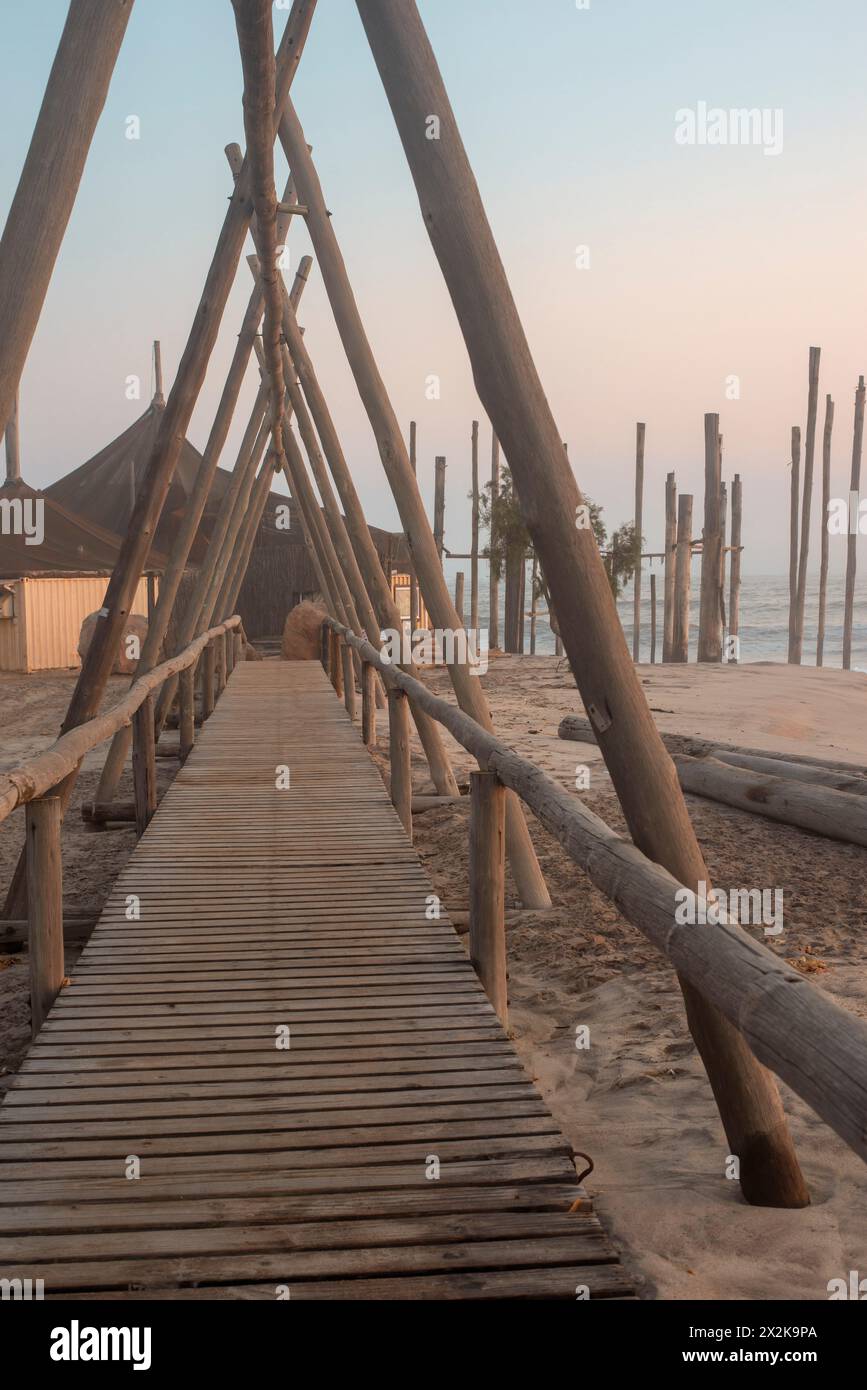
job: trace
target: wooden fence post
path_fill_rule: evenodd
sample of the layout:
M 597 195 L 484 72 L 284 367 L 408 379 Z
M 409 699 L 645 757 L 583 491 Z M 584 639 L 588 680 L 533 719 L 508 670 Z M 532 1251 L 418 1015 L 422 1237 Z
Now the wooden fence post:
M 365 745 L 369 748 L 375 747 L 377 742 L 376 717 L 376 670 L 373 665 L 365 661 L 362 665 L 362 735 Z
M 203 653 L 201 665 L 202 699 L 202 724 L 213 714 L 215 703 L 215 654 L 213 641 L 209 641 Z
M 505 926 L 505 789 L 494 773 L 475 771 L 470 774 L 471 797 L 469 837 L 469 936 L 470 958 L 489 999 L 504 1028 L 508 1027 L 507 974 Z
M 719 415 L 714 413 L 705 415 L 705 471 L 704 522 L 702 540 L 700 609 L 698 651 L 698 662 L 720 662 L 722 658 L 722 628 L 719 596 L 721 537 L 721 497 Z
M 842 669 L 851 669 L 851 652 L 853 627 L 854 595 L 857 559 L 857 518 L 854 534 L 851 514 L 847 542 L 847 559 L 845 581 Z M 853 503 L 857 509 L 860 484 L 865 408 L 865 379 L 860 376 L 856 395 L 849 499 L 850 511 Z
M 672 660 L 671 654 L 673 637 L 677 531 L 677 491 L 674 471 L 670 472 L 666 478 L 665 501 L 665 549 L 662 659 L 664 664 Z
M 181 671 L 179 679 L 179 722 L 180 756 L 182 762 L 187 759 L 195 744 L 195 664 L 193 663 Z
M 140 837 L 146 829 L 157 807 L 155 740 L 155 720 L 153 696 L 149 693 L 133 716 L 133 772 L 134 794 L 137 833 Z
M 688 494 L 681 494 L 678 498 L 678 509 L 674 608 L 671 661 L 675 663 L 687 663 L 689 659 L 689 639 L 693 506 L 693 496 Z
M 800 464 L 801 438 L 800 426 L 793 426 L 791 430 L 790 520 L 788 650 L 787 660 L 791 664 L 795 648 L 796 613 L 797 601 L 797 580 L 799 545 Z
M 797 664 L 801 664 L 802 656 L 811 517 L 816 429 L 817 425 L 819 378 L 821 349 L 812 345 L 809 350 L 808 391 L 808 407 L 806 433 L 801 517 L 796 596 L 793 661 Z
M 235 666 L 244 661 L 244 638 L 240 630 L 235 630 L 233 634 L 234 650 L 234 662 Z
M 330 668 L 330 674 L 333 687 L 338 698 L 343 698 L 343 640 L 339 633 L 332 630 L 331 635 Z
M 353 649 L 344 642 L 341 651 L 343 671 L 344 699 L 345 707 L 350 718 L 354 722 L 356 718 L 356 694 L 354 660 Z
M 731 664 L 739 664 L 739 620 L 741 577 L 742 511 L 742 484 L 740 474 L 735 474 L 732 485 L 731 559 L 730 572 L 729 625 L 729 650 L 728 659 Z
M 657 576 L 651 571 L 650 578 L 650 608 L 651 630 L 650 664 L 656 664 L 657 635 Z
M 437 456 L 435 460 L 435 487 L 433 533 L 441 564 L 443 560 L 444 541 L 445 485 L 446 457 Z
M 635 499 L 635 509 L 634 522 L 638 556 L 634 574 L 633 613 L 633 641 L 632 645 L 633 661 L 638 663 L 640 659 L 642 571 L 641 554 L 642 550 L 644 463 L 645 441 L 645 423 L 637 423 L 636 428 Z
M 462 626 L 465 626 L 464 600 L 465 590 L 465 574 L 461 571 L 457 571 L 455 581 L 455 607 Z
M 28 802 L 25 809 L 26 831 L 27 901 L 32 1035 L 36 1035 L 60 989 L 64 976 L 64 945 L 63 941 L 61 833 L 62 814 L 61 799 L 55 795 Z
M 330 675 L 331 631 L 327 623 L 323 622 L 320 629 L 320 658 L 323 669 L 326 675 Z
M 224 634 L 226 677 L 227 681 L 232 674 L 234 669 L 235 657 L 234 632 L 230 630 Z
M 830 499 L 831 459 L 831 449 L 834 415 L 834 402 L 828 393 L 826 399 L 823 441 L 823 455 L 819 585 L 816 665 L 821 668 L 823 664 L 824 651 L 829 553 L 828 514 Z
M 412 791 L 408 701 L 404 691 L 389 686 L 388 691 L 389 727 L 390 780 L 391 800 L 411 842 L 412 840 Z

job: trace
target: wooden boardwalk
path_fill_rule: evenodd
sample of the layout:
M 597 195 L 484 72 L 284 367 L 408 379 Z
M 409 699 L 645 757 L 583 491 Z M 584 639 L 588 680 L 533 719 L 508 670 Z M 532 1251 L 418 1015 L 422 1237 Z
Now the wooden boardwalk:
M 515 1297 L 629 1297 L 633 1288 L 577 1182 L 571 1151 L 502 1031 L 448 919 L 428 920 L 431 885 L 389 802 L 378 772 L 318 663 L 242 664 L 115 886 L 69 986 L 63 990 L 0 1110 L 0 1278 L 44 1278 L 46 1297 L 408 1299 Z

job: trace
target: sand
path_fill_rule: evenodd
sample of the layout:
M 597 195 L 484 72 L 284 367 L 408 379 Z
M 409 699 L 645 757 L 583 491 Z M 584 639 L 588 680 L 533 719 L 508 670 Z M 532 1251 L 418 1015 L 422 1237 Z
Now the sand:
M 508 926 L 511 1022 L 515 1042 L 567 1136 L 596 1164 L 586 1184 L 644 1298 L 825 1299 L 828 1279 L 867 1272 L 867 1212 L 864 1165 L 797 1097 L 782 1087 L 796 1144 L 814 1198 L 810 1209 L 791 1213 L 747 1208 L 724 1171 L 728 1151 L 708 1085 L 686 1028 L 680 993 L 670 968 L 638 931 L 626 923 L 534 821 L 531 828 L 555 904 L 549 913 L 518 913 Z M 689 797 L 696 828 L 716 885 L 784 888 L 785 932 L 769 946 L 794 962 L 843 1006 L 867 1018 L 867 911 L 863 899 L 865 851 Z M 662 729 L 758 747 L 867 763 L 867 675 L 762 664 L 737 667 L 640 667 L 649 702 Z M 576 764 L 590 767 L 590 790 L 580 793 L 588 806 L 621 831 L 624 823 L 597 748 L 558 740 L 557 727 L 564 713 L 584 713 L 566 665 L 555 658 L 495 658 L 484 681 L 499 732 L 509 743 L 574 791 Z M 132 828 L 99 833 L 84 828 L 78 808 L 95 787 L 101 761 L 92 755 L 81 778 L 64 837 L 65 897 L 70 904 L 100 904 L 134 844 Z M 72 690 L 72 674 L 0 678 L 0 762 L 6 768 L 52 741 Z M 447 909 L 466 909 L 467 805 L 452 805 L 416 816 L 416 844 Z M 27 1046 L 26 956 L 0 956 L 0 1089 Z M 22 817 L 17 813 L 0 834 L 0 875 L 6 883 L 17 853 Z M 415 790 L 430 790 L 420 748 L 414 745 Z M 468 779 L 471 762 L 446 734 L 462 783 Z M 575 1050 L 575 1028 L 590 1027 L 590 1050 Z M 127 683 L 117 677 L 106 699 L 111 703 Z M 445 693 L 445 673 L 433 672 L 431 684 Z M 172 764 L 159 764 L 160 784 L 167 784 Z M 380 742 L 385 741 L 386 715 L 379 711 Z M 509 907 L 517 906 L 510 881 Z

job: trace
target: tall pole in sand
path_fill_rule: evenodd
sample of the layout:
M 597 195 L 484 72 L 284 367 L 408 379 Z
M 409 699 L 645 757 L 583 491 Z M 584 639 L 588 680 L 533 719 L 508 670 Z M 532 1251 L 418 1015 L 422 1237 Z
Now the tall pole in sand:
M 418 630 L 419 622 L 419 595 L 417 579 L 413 570 L 410 576 L 410 637 Z M 414 476 L 417 476 L 417 425 L 415 421 L 410 421 L 410 436 L 409 451 L 411 468 Z
M 842 666 L 845 671 L 851 669 L 851 656 L 854 609 L 854 595 L 857 559 L 857 520 L 861 470 L 865 407 L 865 380 L 861 375 L 856 393 L 849 503 L 849 530 L 847 540 L 847 558 L 845 584 Z M 855 517 L 851 516 L 853 505 L 855 509 Z
M 831 462 L 831 449 L 834 413 L 834 403 L 829 393 L 826 397 L 823 442 L 822 495 L 820 541 L 820 570 L 819 587 L 816 666 L 823 667 L 826 614 L 829 548 L 828 515 L 830 500 Z
M 796 598 L 796 609 L 791 660 L 797 664 L 801 663 L 802 657 L 807 575 L 811 517 L 815 447 L 818 405 L 819 373 L 821 348 L 811 346 L 809 352 L 807 429 L 806 433 L 800 537 Z
M 693 515 L 693 495 L 680 494 L 678 498 L 678 518 L 677 522 L 675 590 L 671 661 L 675 663 L 688 663 L 689 654 L 690 601 Z
M 494 558 L 491 554 L 489 569 L 489 647 L 496 650 L 499 646 L 499 580 L 496 573 Z M 492 436 L 491 471 L 491 516 L 499 496 L 500 486 L 500 452 L 499 443 L 495 431 Z M 493 537 L 493 525 L 491 531 L 491 541 Z
M 417 188 L 425 225 L 444 274 L 468 348 L 477 391 L 506 452 L 524 517 L 552 594 L 568 657 L 636 845 L 694 889 L 709 878 L 671 761 L 660 739 L 624 638 L 604 566 L 592 530 L 575 525 L 583 502 L 542 387 L 429 40 L 413 0 L 356 0 Z M 742 1190 L 750 1201 L 792 1206 L 808 1201 L 774 1078 L 755 1059 L 742 1035 L 692 987 L 682 981 L 691 1028 L 711 1079 L 731 1148 L 739 1156 Z M 427 135 L 430 112 L 437 113 L 439 139 L 433 152 Z M 720 571 L 713 570 L 714 593 Z
M 470 630 L 474 634 L 478 631 L 479 541 L 479 421 L 473 421 L 471 436 L 471 465 L 472 469 L 471 486 L 472 507 L 471 520 L 471 541 Z
M 793 426 L 791 432 L 790 520 L 789 590 L 788 650 L 787 661 L 792 664 L 796 647 L 797 583 L 799 540 L 800 471 L 801 431 L 799 426 Z
M 732 510 L 729 621 L 729 648 L 728 659 L 731 664 L 739 664 L 739 620 L 741 577 L 742 511 L 742 485 L 740 475 L 735 473 L 732 485 Z
M 665 546 L 662 659 L 664 663 L 671 661 L 673 636 L 677 530 L 677 490 L 674 472 L 669 472 L 666 479 L 665 496 Z
M 701 576 L 698 653 L 698 662 L 720 662 L 722 658 L 722 628 L 719 596 L 721 541 L 721 462 L 718 414 L 705 414 L 705 468 L 704 523 L 702 536 Z
M 641 555 L 643 547 L 643 502 L 645 435 L 645 423 L 637 423 L 636 428 L 635 497 L 634 522 L 637 557 L 634 576 L 633 611 L 633 638 L 632 645 L 633 661 L 637 663 L 640 659 L 641 613 L 642 567 Z

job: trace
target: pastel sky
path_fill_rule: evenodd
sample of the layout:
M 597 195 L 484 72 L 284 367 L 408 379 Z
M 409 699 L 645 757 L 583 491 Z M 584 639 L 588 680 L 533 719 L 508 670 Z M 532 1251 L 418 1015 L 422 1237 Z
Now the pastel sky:
M 559 0 L 422 0 L 420 7 L 449 89 L 534 354 L 578 480 L 614 525 L 631 517 L 635 421 L 647 422 L 645 536 L 655 550 L 661 543 L 665 473 L 675 468 L 680 490 L 702 493 L 704 411 L 720 411 L 726 477 L 739 470 L 744 480 L 746 572 L 781 573 L 787 565 L 790 426 L 805 424 L 808 346 L 822 346 L 821 400 L 829 390 L 836 401 L 832 493 L 848 492 L 854 392 L 859 372 L 867 372 L 867 319 L 864 60 L 867 13 L 862 0 L 590 0 L 589 9 Z M 29 482 L 44 486 L 99 450 L 145 407 L 125 399 L 125 377 L 138 373 L 149 396 L 151 340 L 160 338 L 169 382 L 183 349 L 230 189 L 223 145 L 243 140 L 240 65 L 230 0 L 137 0 L 21 386 L 22 468 Z M 414 189 L 353 0 L 320 0 L 294 91 L 365 320 L 400 420 L 418 420 L 421 487 L 432 504 L 434 455 L 448 457 L 447 544 L 460 551 L 469 539 L 470 421 L 481 418 L 485 471 L 491 436 L 473 389 L 466 351 L 418 210 Z M 0 88 L 0 218 L 13 195 L 67 9 L 65 0 L 23 5 L 3 0 L 4 80 Z M 342 355 L 320 278 L 314 270 L 301 318 L 371 522 L 398 527 L 372 436 Z M 702 103 L 783 111 L 783 151 L 769 157 L 760 146 L 678 145 L 675 113 Z M 242 265 L 189 435 L 204 445 L 249 290 L 249 271 Z M 252 370 L 222 463 L 232 465 L 255 390 Z M 295 222 L 293 262 L 309 249 L 303 227 Z M 426 400 L 426 378 L 441 377 L 441 399 Z M 141 118 L 141 140 L 124 137 L 129 115 Z M 834 542 L 831 564 L 839 574 L 845 542 Z M 740 399 L 727 399 L 727 378 L 739 377 Z M 578 246 L 589 247 L 589 269 L 575 266 Z M 289 12 L 274 5 L 278 32 Z

